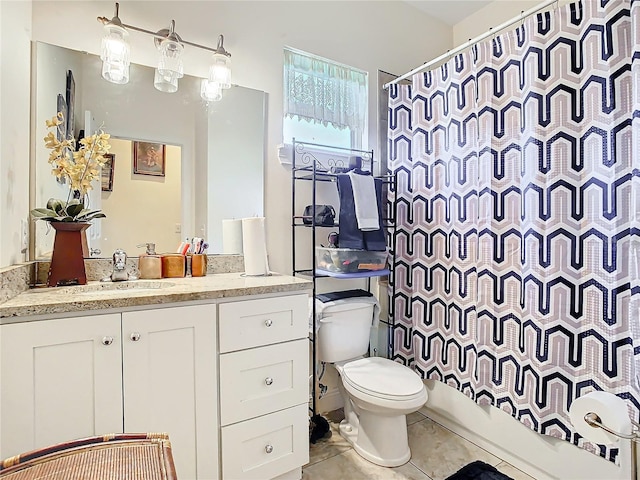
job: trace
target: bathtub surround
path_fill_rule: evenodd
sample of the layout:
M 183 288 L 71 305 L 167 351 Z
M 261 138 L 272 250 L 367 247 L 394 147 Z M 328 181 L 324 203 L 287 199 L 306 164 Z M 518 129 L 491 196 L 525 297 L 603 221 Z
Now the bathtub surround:
M 390 167 L 398 173 L 398 254 L 396 258 L 397 293 L 393 303 L 396 314 L 395 357 L 416 368 L 424 377 L 445 382 L 481 404 L 497 406 L 533 430 L 574 443 L 615 462 L 619 449 L 590 444 L 577 434 L 568 419 L 570 401 L 597 388 L 625 397 L 632 416 L 637 418 L 636 363 L 632 326 L 637 320 L 640 297 L 633 265 L 638 246 L 634 209 L 638 193 L 638 156 L 631 139 L 637 135 L 637 55 L 640 39 L 630 37 L 640 20 L 640 5 L 623 2 L 578 2 L 527 18 L 517 29 L 483 42 L 433 71 L 414 75 L 412 85 L 390 88 Z

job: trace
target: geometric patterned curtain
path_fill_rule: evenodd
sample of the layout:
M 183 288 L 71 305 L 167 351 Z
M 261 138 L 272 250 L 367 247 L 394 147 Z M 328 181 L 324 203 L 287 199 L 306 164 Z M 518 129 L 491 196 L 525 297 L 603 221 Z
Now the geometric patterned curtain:
M 441 380 L 479 403 L 503 409 L 536 432 L 562 438 L 615 462 L 619 450 L 587 442 L 572 428 L 568 413 L 571 401 L 593 390 L 606 390 L 626 400 L 631 418 L 638 419 L 640 351 L 640 2 L 594 0 L 575 3 L 529 17 L 516 29 L 479 44 L 431 72 L 415 74 L 411 85 L 390 87 L 389 168 L 398 175 L 398 195 L 394 313 L 394 358 L 412 367 L 425 378 Z

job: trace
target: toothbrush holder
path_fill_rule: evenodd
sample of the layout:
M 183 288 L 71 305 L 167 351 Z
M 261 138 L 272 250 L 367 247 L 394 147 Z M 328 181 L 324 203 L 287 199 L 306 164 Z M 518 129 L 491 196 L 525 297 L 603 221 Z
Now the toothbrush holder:
M 207 272 L 207 254 L 191 254 L 190 257 L 190 271 L 192 277 L 198 277 L 205 276 Z

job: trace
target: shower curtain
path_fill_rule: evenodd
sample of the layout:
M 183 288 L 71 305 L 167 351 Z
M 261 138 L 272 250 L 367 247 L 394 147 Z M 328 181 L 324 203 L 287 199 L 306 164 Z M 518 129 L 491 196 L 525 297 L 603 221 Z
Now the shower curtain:
M 618 450 L 588 443 L 572 427 L 568 414 L 572 400 L 593 390 L 606 390 L 626 400 L 633 418 L 638 419 L 640 394 L 637 377 L 640 357 L 640 274 L 640 1 L 591 0 L 571 4 L 529 17 L 512 31 L 478 44 L 431 72 L 415 74 L 410 85 L 395 85 L 390 88 L 389 139 L 389 167 L 397 176 L 397 194 L 393 313 L 395 321 L 393 358 L 413 367 L 425 378 L 441 380 L 481 404 L 490 404 L 504 410 L 535 431 L 572 442 L 615 462 Z

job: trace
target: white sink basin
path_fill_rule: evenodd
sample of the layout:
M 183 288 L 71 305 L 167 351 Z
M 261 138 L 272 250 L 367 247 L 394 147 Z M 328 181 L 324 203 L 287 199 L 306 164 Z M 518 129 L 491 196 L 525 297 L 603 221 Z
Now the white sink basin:
M 176 283 L 147 280 L 138 280 L 136 281 L 114 282 L 106 282 L 97 284 L 83 285 L 63 288 L 65 294 L 75 295 L 90 296 L 116 294 L 119 292 L 133 291 L 140 292 L 153 292 L 172 287 Z

